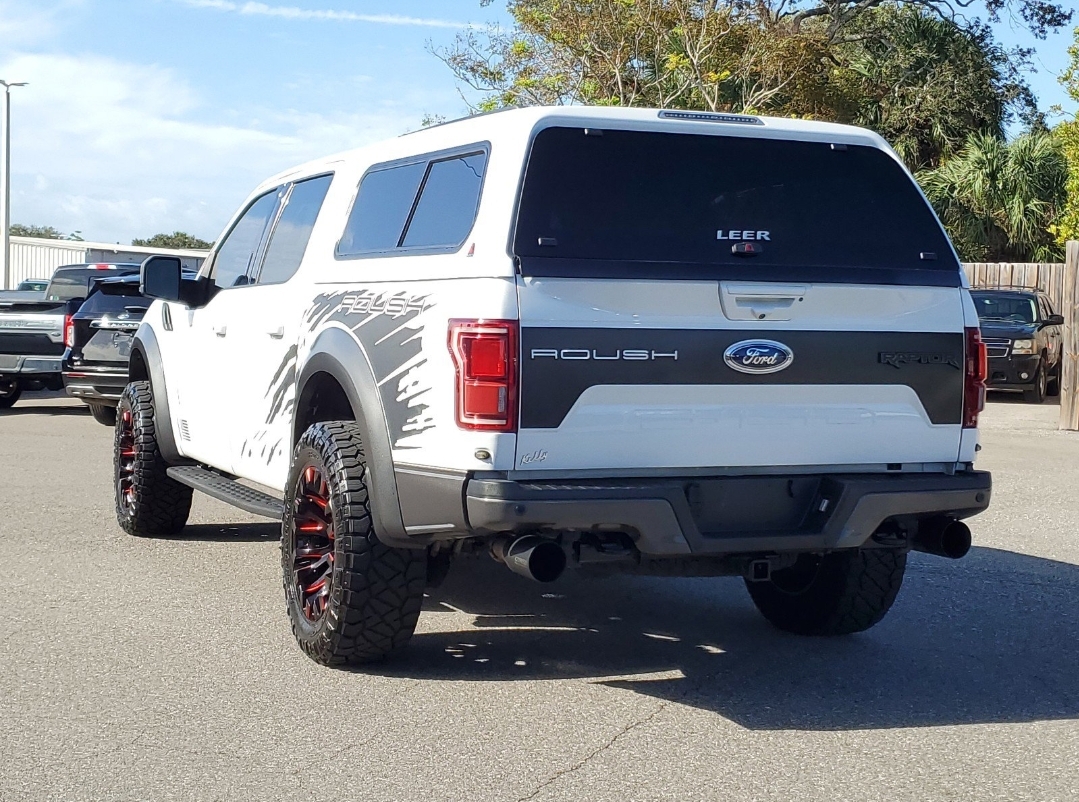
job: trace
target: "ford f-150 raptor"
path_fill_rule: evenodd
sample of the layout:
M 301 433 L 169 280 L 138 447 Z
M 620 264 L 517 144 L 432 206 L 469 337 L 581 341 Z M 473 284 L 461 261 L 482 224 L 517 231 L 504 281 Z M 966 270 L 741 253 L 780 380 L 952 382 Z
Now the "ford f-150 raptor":
M 517 573 L 550 582 L 565 569 L 742 577 L 764 617 L 789 632 L 832 636 L 864 630 L 882 619 L 898 593 L 910 549 L 959 558 L 971 547 L 967 519 L 990 503 L 990 476 L 973 468 L 987 364 L 975 309 L 954 249 L 910 175 L 880 136 L 854 127 L 737 115 L 633 109 L 533 108 L 465 119 L 299 167 L 263 182 L 230 222 L 196 280 L 183 280 L 178 260 L 152 256 L 142 267 L 143 293 L 156 299 L 136 333 L 114 440 L 116 507 L 121 528 L 135 535 L 173 534 L 185 526 L 194 489 L 281 521 L 284 594 L 295 637 L 306 654 L 326 665 L 380 659 L 406 644 L 416 626 L 426 581 L 437 581 L 457 555 L 485 551 Z

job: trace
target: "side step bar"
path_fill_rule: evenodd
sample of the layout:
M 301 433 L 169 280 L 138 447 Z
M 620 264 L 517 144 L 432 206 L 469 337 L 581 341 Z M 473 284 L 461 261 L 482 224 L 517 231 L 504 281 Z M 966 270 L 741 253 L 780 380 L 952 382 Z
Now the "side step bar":
M 176 466 L 167 468 L 168 476 L 181 483 L 212 497 L 256 515 L 278 520 L 283 517 L 283 502 L 275 497 L 249 487 L 206 468 L 195 466 Z

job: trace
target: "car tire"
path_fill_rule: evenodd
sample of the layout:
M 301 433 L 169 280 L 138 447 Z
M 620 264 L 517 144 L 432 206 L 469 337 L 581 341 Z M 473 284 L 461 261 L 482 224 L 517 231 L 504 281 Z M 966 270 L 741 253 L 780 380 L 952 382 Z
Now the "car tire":
M 1061 358 L 1058 362 L 1053 372 L 1052 377 L 1047 380 L 1047 395 L 1050 397 L 1058 397 L 1061 391 L 1062 369 L 1063 367 Z
M 117 418 L 117 411 L 116 407 L 97 403 L 88 405 L 89 409 L 94 420 L 103 425 L 110 427 L 115 426 Z
M 0 409 L 7 409 L 12 407 L 19 399 L 22 391 L 17 382 L 13 381 L 8 383 L 0 383 Z
M 412 636 L 419 616 L 427 575 L 427 551 L 392 548 L 381 543 L 373 528 L 368 490 L 366 455 L 359 427 L 350 421 L 313 424 L 301 437 L 295 448 L 285 495 L 281 545 L 283 580 L 287 610 L 294 635 L 301 649 L 316 662 L 326 665 L 362 664 L 381 660 L 403 648 Z
M 893 549 L 851 549 L 818 555 L 802 554 L 793 567 L 774 572 L 768 581 L 746 581 L 747 589 L 755 605 L 768 621 L 781 630 L 801 635 L 826 636 L 846 635 L 866 630 L 878 623 L 890 609 L 901 587 L 907 560 L 905 551 Z
M 130 383 L 122 395 L 117 408 L 117 421 L 114 438 L 114 479 L 116 515 L 120 527 L 129 534 L 137 536 L 176 535 L 185 527 L 189 516 L 193 492 L 191 488 L 176 481 L 166 474 L 168 466 L 161 454 L 156 439 L 156 426 L 152 390 L 148 381 Z
M 1036 370 L 1034 380 L 1031 386 L 1023 390 L 1024 402 L 1032 404 L 1040 404 L 1044 402 L 1047 394 L 1048 386 L 1048 380 L 1045 369 L 1044 362 L 1040 362 Z

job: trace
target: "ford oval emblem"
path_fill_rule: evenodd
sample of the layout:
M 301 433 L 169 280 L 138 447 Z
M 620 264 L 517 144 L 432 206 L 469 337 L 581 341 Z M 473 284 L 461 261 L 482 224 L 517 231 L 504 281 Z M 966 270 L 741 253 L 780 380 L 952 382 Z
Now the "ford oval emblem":
M 792 364 L 794 356 L 790 348 L 779 342 L 768 340 L 744 340 L 736 343 L 727 348 L 724 354 L 724 360 L 729 367 L 737 371 L 750 374 L 768 374 L 783 370 Z

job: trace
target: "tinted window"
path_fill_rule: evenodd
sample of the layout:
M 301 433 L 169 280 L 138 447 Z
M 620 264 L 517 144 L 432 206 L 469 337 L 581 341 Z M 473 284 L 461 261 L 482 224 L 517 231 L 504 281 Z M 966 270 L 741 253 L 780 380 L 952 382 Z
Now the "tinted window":
M 338 254 L 345 256 L 367 252 L 390 250 L 397 247 L 426 169 L 426 162 L 421 162 L 369 172 L 363 178 L 344 233 L 337 250 Z
M 151 301 L 140 294 L 138 283 L 118 283 L 99 287 L 97 291 L 91 294 L 79 310 L 79 315 L 96 315 L 123 311 L 130 306 L 132 311 L 139 309 L 144 310 L 149 307 Z
M 432 162 L 414 213 L 403 242 L 404 247 L 460 246 L 470 231 L 476 216 L 487 156 L 482 152 Z
M 333 177 L 325 176 L 297 183 L 293 186 L 268 245 L 258 283 L 267 284 L 286 282 L 296 271 L 302 260 L 314 225 Z
M 701 275 L 736 274 L 774 280 L 776 276 L 826 276 L 834 267 L 866 272 L 879 268 L 924 272 L 950 271 L 957 281 L 959 267 L 941 228 L 906 171 L 887 154 L 874 148 L 758 138 L 606 130 L 602 136 L 586 136 L 582 129 L 552 128 L 541 131 L 534 141 L 523 185 L 514 249 L 543 270 L 541 258 L 620 261 L 632 272 L 633 263 L 649 263 L 654 271 L 675 262 L 683 267 L 697 265 Z M 733 249 L 750 243 L 755 255 L 736 254 Z M 578 263 L 578 272 L 589 272 L 589 263 Z
M 102 279 L 135 273 L 139 272 L 139 265 L 117 265 L 102 269 L 89 267 L 60 268 L 55 272 L 46 292 L 46 300 L 65 301 L 77 298 L 87 298 L 92 282 Z
M 248 283 L 248 272 L 269 221 L 276 208 L 278 193 L 274 191 L 260 197 L 251 205 L 229 233 L 220 247 L 214 261 L 214 281 L 219 288 L 227 288 Z
M 1016 296 L 989 294 L 972 294 L 979 318 L 983 321 L 1001 321 L 1027 324 L 1035 322 L 1037 313 L 1033 298 L 1026 296 Z

